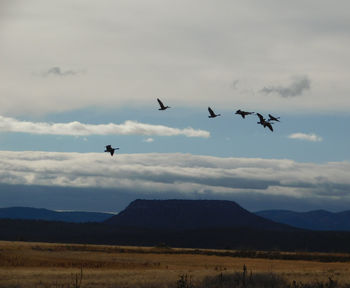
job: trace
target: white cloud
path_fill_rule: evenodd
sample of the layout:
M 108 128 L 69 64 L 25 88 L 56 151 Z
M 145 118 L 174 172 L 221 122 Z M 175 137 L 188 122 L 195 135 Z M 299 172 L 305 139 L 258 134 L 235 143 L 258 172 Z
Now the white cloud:
M 149 138 L 142 140 L 147 143 L 151 143 L 155 141 L 154 140 L 153 138 Z
M 350 169 L 350 162 L 335 162 L 322 164 L 300 163 L 286 159 L 282 160 L 251 158 L 224 158 L 186 154 L 119 154 L 114 157 L 101 153 L 70 153 L 23 151 L 18 152 L 0 151 L 0 183 L 4 184 L 25 185 L 38 185 L 72 187 L 85 187 L 111 188 L 119 190 L 127 190 L 142 193 L 161 193 L 165 195 L 170 192 L 189 194 L 237 195 L 242 194 L 279 196 L 284 197 L 320 199 L 350 199 L 350 180 L 348 176 Z
M 54 123 L 36 122 L 22 121 L 8 117 L 4 117 L 0 115 L 0 132 L 16 132 L 36 134 L 63 135 L 83 136 L 92 135 L 147 135 L 170 136 L 178 136 L 180 135 L 188 137 L 199 137 L 206 138 L 210 137 L 210 132 L 203 130 L 197 130 L 190 127 L 182 129 L 174 128 L 161 125 L 156 125 L 148 124 L 132 121 L 126 121 L 122 124 L 116 124 L 112 123 L 106 124 L 97 124 L 99 125 L 81 123 L 76 121 L 67 123 Z
M 313 133 L 305 134 L 307 133 L 294 133 L 290 135 L 289 134 L 288 138 L 293 139 L 303 140 L 308 141 L 315 142 L 319 142 L 323 141 L 323 138 Z

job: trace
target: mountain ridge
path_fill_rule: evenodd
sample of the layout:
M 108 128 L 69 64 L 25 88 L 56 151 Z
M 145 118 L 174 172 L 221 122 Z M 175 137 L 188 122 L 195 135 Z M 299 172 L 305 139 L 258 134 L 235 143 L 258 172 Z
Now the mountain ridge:
M 304 212 L 297 212 L 289 210 L 264 210 L 255 212 L 256 215 L 281 223 L 304 229 L 312 230 L 325 231 L 350 231 L 350 210 L 343 211 L 339 212 L 331 212 L 323 209 Z
M 166 245 L 172 247 L 205 248 L 224 249 L 302 251 L 349 252 L 350 232 L 340 231 L 314 231 L 297 228 L 274 222 L 256 215 L 246 210 L 233 201 L 207 200 L 134 200 L 125 210 L 103 222 L 70 223 L 55 221 L 7 219 L 0 219 L 0 240 L 15 241 L 98 244 L 141 246 L 149 246 Z
M 277 209 L 263 210 L 254 212 L 250 212 L 241 207 L 235 201 L 215 200 L 180 200 L 170 199 L 168 200 L 146 200 L 149 201 L 202 201 L 209 203 L 231 203 L 232 208 L 238 209 L 242 212 L 241 208 L 247 212 L 252 213 L 260 217 L 279 223 L 302 229 L 324 231 L 350 231 L 350 210 L 337 212 L 333 212 L 323 209 L 314 210 L 303 212 L 298 212 L 290 210 Z M 13 219 L 55 221 L 59 221 L 75 223 L 94 222 L 104 222 L 115 216 L 115 214 L 103 212 L 75 211 L 57 211 L 43 208 L 23 207 L 6 207 L 0 209 L 0 219 Z M 132 207 L 143 199 L 137 199 L 128 205 Z M 203 224 L 198 227 L 193 223 L 186 228 L 202 228 Z M 181 222 L 193 222 L 193 219 L 186 219 Z M 211 226 L 220 227 L 225 227 L 225 225 L 215 225 L 213 222 Z M 167 223 L 159 226 L 160 227 L 169 227 Z M 179 218 L 172 219 L 180 223 Z M 143 215 L 139 216 L 145 220 Z M 210 225 L 204 225 L 206 227 L 210 227 Z M 165 214 L 167 211 L 163 211 Z M 188 218 L 194 218 L 192 216 Z

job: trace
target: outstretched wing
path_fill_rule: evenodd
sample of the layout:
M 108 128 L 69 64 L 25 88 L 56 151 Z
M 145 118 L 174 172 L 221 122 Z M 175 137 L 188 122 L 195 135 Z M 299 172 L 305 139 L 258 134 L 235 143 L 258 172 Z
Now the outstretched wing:
M 273 128 L 271 123 L 270 122 L 266 122 L 266 126 L 273 132 Z
M 164 109 L 165 107 L 161 100 L 158 98 L 157 99 L 157 100 L 161 108 Z
M 257 115 L 259 118 L 260 122 L 262 122 L 262 124 L 265 120 L 263 116 L 259 113 L 257 113 Z
M 216 116 L 212 109 L 209 107 L 208 108 L 208 109 L 210 116 L 215 117 Z
M 110 152 L 111 156 L 113 156 L 115 149 L 111 149 Z
M 111 149 L 111 145 L 106 145 L 105 148 L 106 146 L 106 150 L 110 150 Z
M 270 114 L 268 114 L 268 115 L 270 119 L 270 120 L 277 121 L 279 122 L 279 118 L 281 117 L 275 117 Z

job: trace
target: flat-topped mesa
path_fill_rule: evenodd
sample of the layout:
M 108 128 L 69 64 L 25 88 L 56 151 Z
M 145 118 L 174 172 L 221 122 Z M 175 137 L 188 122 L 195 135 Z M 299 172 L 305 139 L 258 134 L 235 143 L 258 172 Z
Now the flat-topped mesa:
M 243 227 L 266 230 L 282 230 L 295 229 L 286 225 L 277 223 L 254 214 L 246 210 L 233 201 L 213 200 L 135 200 L 123 211 L 107 220 L 106 223 L 111 225 L 137 227 L 157 229 L 196 229 L 219 228 L 239 228 Z

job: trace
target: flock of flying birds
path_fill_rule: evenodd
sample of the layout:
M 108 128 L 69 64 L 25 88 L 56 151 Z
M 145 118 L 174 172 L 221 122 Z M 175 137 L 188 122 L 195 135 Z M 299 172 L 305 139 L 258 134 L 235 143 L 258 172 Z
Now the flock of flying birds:
M 240 115 L 244 120 L 246 116 L 256 114 L 259 118 L 259 122 L 257 122 L 257 124 L 261 124 L 264 128 L 268 127 L 271 131 L 273 131 L 273 127 L 272 126 L 275 122 L 279 122 L 280 117 L 275 117 L 268 113 L 269 119 L 265 119 L 260 113 L 251 112 L 243 111 L 239 109 L 234 113 Z M 106 148 L 104 152 L 109 152 L 112 157 L 115 151 L 115 150 L 119 150 L 119 148 L 114 148 L 110 145 L 105 146 L 105 149 Z M 211 107 L 208 107 L 209 114 L 208 118 L 214 118 L 222 115 L 220 114 L 215 114 Z M 168 106 L 165 106 L 162 101 L 158 98 L 157 97 L 158 104 L 159 102 L 160 108 L 157 110 L 165 110 L 172 107 Z

